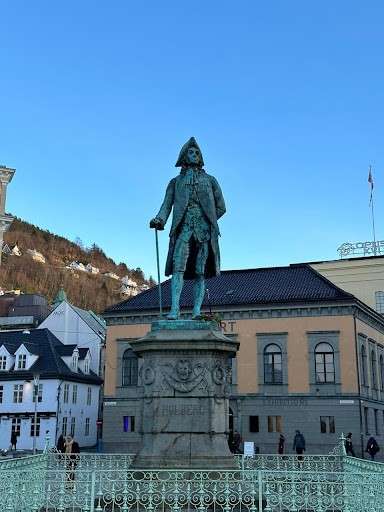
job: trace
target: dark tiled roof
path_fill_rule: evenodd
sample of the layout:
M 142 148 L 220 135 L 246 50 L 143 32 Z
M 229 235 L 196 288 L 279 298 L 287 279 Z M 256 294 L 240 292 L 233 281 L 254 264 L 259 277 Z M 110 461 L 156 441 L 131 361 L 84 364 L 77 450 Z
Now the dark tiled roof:
M 92 372 L 88 375 L 84 374 L 80 371 L 76 373 L 71 371 L 61 358 L 62 352 L 66 351 L 65 346 L 46 328 L 44 329 L 31 329 L 28 334 L 26 331 L 6 331 L 0 332 L 0 348 L 3 344 L 10 354 L 14 354 L 19 347 L 24 344 L 28 351 L 38 356 L 37 360 L 28 371 L 18 370 L 11 370 L 8 372 L 0 372 L 0 380 L 27 379 L 33 378 L 33 373 L 39 373 L 41 379 L 48 378 L 59 378 L 67 380 L 99 384 L 103 381 Z M 87 350 L 89 349 L 80 348 L 79 353 Z M 73 351 L 74 345 L 72 345 L 71 355 Z
M 209 303 L 206 295 L 204 306 L 210 305 L 217 307 L 224 306 L 281 304 L 282 303 L 297 303 L 350 300 L 354 298 L 352 295 L 342 290 L 322 276 L 308 265 L 302 264 L 281 267 L 222 271 L 221 275 L 207 280 L 206 287 L 209 291 Z M 158 309 L 158 287 L 156 286 L 133 297 L 108 308 L 104 314 L 122 313 Z M 185 283 L 181 297 L 181 307 L 190 308 L 193 304 L 193 281 L 188 279 Z M 164 308 L 169 308 L 171 296 L 170 279 L 161 284 L 163 304 Z

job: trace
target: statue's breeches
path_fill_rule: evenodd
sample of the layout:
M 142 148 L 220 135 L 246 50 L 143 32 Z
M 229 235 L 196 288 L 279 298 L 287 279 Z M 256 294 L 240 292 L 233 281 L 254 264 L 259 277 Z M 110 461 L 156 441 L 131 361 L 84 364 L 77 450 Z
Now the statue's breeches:
M 192 245 L 194 246 L 194 254 L 195 258 L 194 265 L 194 271 L 196 275 L 205 275 L 205 267 L 209 251 L 208 244 L 210 236 L 209 233 L 209 227 L 207 224 L 207 229 L 204 234 L 204 236 L 199 236 L 204 233 L 196 233 L 194 227 L 186 223 L 183 227 L 176 241 L 173 257 L 173 273 L 178 272 L 185 272 Z

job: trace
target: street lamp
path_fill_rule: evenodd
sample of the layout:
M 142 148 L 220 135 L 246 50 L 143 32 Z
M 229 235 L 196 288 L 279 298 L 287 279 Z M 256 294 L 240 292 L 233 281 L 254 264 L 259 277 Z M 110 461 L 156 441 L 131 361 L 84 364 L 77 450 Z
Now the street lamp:
M 33 375 L 33 381 L 34 387 L 33 385 L 34 405 L 34 427 L 33 448 L 33 454 L 36 454 L 36 443 L 37 421 L 37 413 L 38 391 L 39 385 L 40 375 L 37 373 Z

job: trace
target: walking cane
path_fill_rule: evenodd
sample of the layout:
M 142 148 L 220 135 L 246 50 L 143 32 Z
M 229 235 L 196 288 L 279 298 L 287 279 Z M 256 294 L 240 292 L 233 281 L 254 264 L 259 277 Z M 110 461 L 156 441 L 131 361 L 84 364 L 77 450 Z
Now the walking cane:
M 156 227 L 155 230 L 156 249 L 157 267 L 158 286 L 159 298 L 159 315 L 161 319 L 162 317 L 162 294 L 160 278 L 160 273 L 159 254 L 158 233 L 158 231 Z

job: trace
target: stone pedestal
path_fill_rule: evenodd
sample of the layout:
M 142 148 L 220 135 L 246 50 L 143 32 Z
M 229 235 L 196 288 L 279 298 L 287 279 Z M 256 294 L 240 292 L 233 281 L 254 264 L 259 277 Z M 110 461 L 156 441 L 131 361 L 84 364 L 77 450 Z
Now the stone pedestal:
M 185 320 L 172 321 L 160 320 L 153 323 L 151 330 L 145 337 L 131 342 L 132 349 L 142 360 L 140 372 L 142 388 L 142 425 L 143 445 L 132 466 L 139 468 L 234 468 L 234 460 L 228 448 L 227 439 L 229 410 L 228 397 L 230 389 L 231 359 L 236 353 L 239 344 L 223 335 L 216 323 L 212 322 Z

